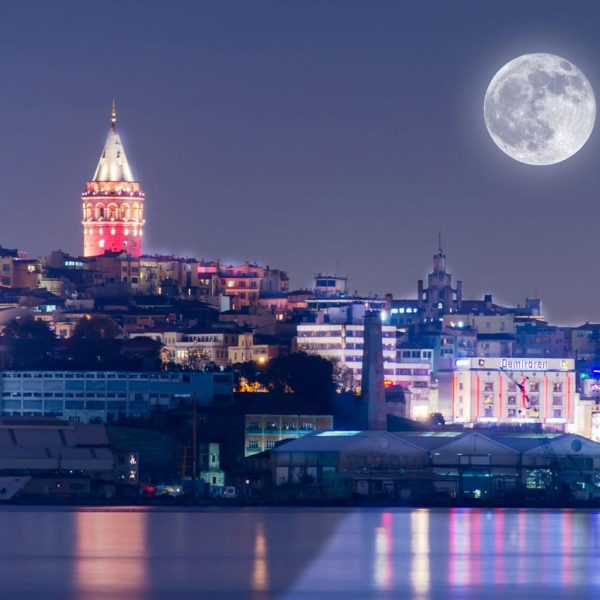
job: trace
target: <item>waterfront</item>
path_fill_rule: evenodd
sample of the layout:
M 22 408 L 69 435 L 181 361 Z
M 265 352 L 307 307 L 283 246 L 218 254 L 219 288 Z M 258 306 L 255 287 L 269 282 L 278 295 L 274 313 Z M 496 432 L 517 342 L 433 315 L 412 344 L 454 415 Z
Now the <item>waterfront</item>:
M 214 509 L 201 511 L 148 509 L 56 509 L 4 507 L 0 512 L 0 598 L 125 598 L 129 599 L 164 598 L 250 599 L 353 598 L 482 598 L 525 598 L 535 593 L 545 597 L 591 598 L 600 595 L 600 513 L 593 511 L 553 511 L 493 509 Z

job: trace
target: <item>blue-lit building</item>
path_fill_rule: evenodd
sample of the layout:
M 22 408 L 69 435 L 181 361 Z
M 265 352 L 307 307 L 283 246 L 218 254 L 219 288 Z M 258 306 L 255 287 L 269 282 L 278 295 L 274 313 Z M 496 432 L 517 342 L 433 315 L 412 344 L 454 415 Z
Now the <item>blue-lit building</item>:
M 1 371 L 0 376 L 0 392 L 2 416 L 55 416 L 82 422 L 109 422 L 121 417 L 143 417 L 155 409 L 168 409 L 190 401 L 194 395 L 199 405 L 226 404 L 232 402 L 232 373 L 216 372 L 135 372 L 101 371 Z

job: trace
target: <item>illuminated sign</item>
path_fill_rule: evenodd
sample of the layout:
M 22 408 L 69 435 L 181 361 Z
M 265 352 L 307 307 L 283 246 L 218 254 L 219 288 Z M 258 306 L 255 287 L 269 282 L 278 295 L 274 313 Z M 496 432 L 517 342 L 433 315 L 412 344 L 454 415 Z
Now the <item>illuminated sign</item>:
M 548 371 L 574 371 L 574 363 L 573 359 L 544 358 L 462 358 L 455 360 L 455 369 L 480 369 L 484 370 L 523 371 L 541 372 Z
M 507 370 L 517 370 L 521 371 L 526 370 L 534 370 L 539 371 L 548 369 L 548 360 L 530 359 L 501 359 L 501 368 Z

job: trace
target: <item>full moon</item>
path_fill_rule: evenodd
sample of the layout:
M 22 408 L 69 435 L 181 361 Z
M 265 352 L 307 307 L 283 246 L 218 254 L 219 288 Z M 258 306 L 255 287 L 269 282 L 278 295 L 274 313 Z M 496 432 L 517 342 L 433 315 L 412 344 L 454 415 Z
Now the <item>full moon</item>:
M 531 165 L 548 165 L 560 162 L 575 154 L 586 143 L 594 127 L 596 104 L 593 89 L 584 74 L 570 61 L 555 55 L 544 53 L 535 53 L 520 56 L 510 61 L 499 70 L 490 82 L 484 101 L 484 116 L 487 128 L 493 140 L 502 151 L 516 160 Z

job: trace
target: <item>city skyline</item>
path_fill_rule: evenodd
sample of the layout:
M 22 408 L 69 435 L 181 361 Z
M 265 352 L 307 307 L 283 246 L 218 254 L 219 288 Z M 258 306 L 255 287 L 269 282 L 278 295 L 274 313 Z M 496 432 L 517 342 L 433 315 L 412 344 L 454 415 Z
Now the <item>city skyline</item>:
M 541 296 L 549 320 L 567 325 L 600 320 L 594 285 L 583 262 L 594 260 L 593 211 L 598 178 L 593 163 L 598 144 L 596 132 L 578 154 L 559 166 L 535 168 L 514 163 L 497 151 L 486 132 L 482 113 L 483 95 L 491 77 L 503 63 L 526 51 L 547 51 L 563 55 L 581 67 L 598 90 L 596 15 L 563 14 L 557 2 L 544 4 L 531 2 L 517 22 L 497 9 L 464 3 L 457 7 L 398 7 L 386 2 L 369 11 L 362 3 L 339 3 L 272 6 L 265 11 L 233 2 L 231 11 L 183 3 L 178 11 L 167 11 L 157 3 L 131 4 L 100 14 L 87 6 L 71 5 L 74 18 L 66 22 L 41 3 L 35 14 L 20 6 L 4 8 L 2 97 L 5 113 L 0 161 L 5 197 L 1 243 L 39 256 L 58 248 L 80 254 L 79 197 L 92 173 L 102 146 L 112 97 L 118 101 L 121 134 L 135 175 L 148 194 L 146 250 L 234 262 L 252 259 L 289 272 L 294 288 L 307 286 L 316 271 L 334 271 L 349 276 L 351 290 L 407 297 L 415 295 L 415 282 L 427 272 L 441 230 L 451 274 L 465 282 L 465 295 L 474 299 L 489 291 L 499 303 L 517 304 L 529 296 Z M 7 24 L 28 24 L 29 35 Z M 434 39 L 424 34 L 433 27 L 443 33 Z

